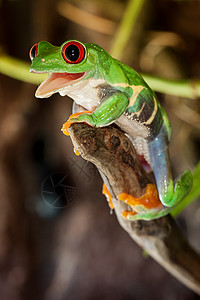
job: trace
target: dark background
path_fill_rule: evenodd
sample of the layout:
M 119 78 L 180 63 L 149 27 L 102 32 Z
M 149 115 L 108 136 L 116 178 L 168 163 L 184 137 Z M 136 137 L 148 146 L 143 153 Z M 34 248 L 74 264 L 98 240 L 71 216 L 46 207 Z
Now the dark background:
M 31 299 L 60 300 L 69 299 L 73 300 L 112 299 L 118 300 L 127 299 L 198 299 L 198 296 L 181 284 L 149 257 L 145 257 L 142 251 L 121 228 L 116 219 L 115 214 L 111 215 L 105 198 L 101 193 L 102 181 L 95 167 L 75 155 L 70 138 L 63 135 L 60 129 L 71 113 L 72 100 L 55 94 L 49 99 L 39 100 L 34 97 L 36 86 L 0 74 L 0 299 L 12 300 Z M 134 67 L 138 71 L 171 79 L 200 78 L 200 1 L 146 1 L 123 55 L 123 61 Z M 63 9 L 59 9 L 61 1 L 45 0 L 20 0 L 16 1 L 0 0 L 0 50 L 11 56 L 29 62 L 28 52 L 32 45 L 41 40 L 47 40 L 58 46 L 68 39 L 79 39 L 84 42 L 96 42 L 109 51 L 117 29 L 128 1 L 88 1 L 64 1 L 92 15 L 112 20 L 114 28 L 111 32 L 102 33 L 87 27 L 94 25 L 95 21 L 91 18 L 78 18 L 77 13 L 66 9 L 68 19 L 63 16 Z M 174 175 L 176 176 L 187 167 L 193 170 L 199 159 L 200 135 L 200 107 L 198 99 L 191 100 L 168 95 L 158 94 L 159 99 L 168 113 L 173 129 L 172 139 L 170 148 Z M 182 230 L 196 250 L 200 251 L 199 227 L 200 223 L 200 207 L 198 200 L 185 210 L 177 219 Z M 63 196 L 56 199 L 56 193 Z

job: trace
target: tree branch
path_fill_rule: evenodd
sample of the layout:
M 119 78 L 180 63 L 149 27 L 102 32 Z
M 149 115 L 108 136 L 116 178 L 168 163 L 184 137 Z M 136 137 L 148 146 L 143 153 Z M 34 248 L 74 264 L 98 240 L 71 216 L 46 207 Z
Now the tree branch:
M 69 133 L 75 148 L 76 148 L 83 158 L 95 164 L 100 171 L 112 195 L 116 215 L 121 226 L 128 232 L 132 239 L 136 241 L 144 250 L 173 275 L 188 287 L 200 295 L 200 257 L 192 248 L 182 235 L 173 219 L 169 216 L 150 221 L 146 221 L 140 220 L 132 222 L 123 218 L 121 213 L 127 209 L 127 205 L 117 199 L 117 195 L 123 192 L 131 194 L 137 197 L 141 196 L 144 192 L 147 184 L 152 181 L 145 172 L 137 158 L 135 150 L 132 144 L 129 140 L 121 131 L 116 128 L 111 126 L 103 128 L 97 128 L 91 127 L 85 124 L 74 124 L 69 128 Z

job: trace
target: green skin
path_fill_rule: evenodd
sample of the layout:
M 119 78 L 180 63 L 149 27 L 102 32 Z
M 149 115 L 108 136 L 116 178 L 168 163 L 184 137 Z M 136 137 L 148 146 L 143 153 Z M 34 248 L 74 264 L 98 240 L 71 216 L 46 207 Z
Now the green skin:
M 191 188 L 192 184 L 192 176 L 189 170 L 184 171 L 174 185 L 171 173 L 170 162 L 168 151 L 168 147 L 171 131 L 170 123 L 164 110 L 156 98 L 155 94 L 140 75 L 132 68 L 111 57 L 106 51 L 99 46 L 91 43 L 85 44 L 74 40 L 63 43 L 60 47 L 56 47 L 45 41 L 38 43 L 36 47 L 31 49 L 30 53 L 32 62 L 30 71 L 38 73 L 48 73 L 53 74 L 40 86 L 36 92 L 36 97 L 43 98 L 48 97 L 57 92 L 63 96 L 67 95 L 74 99 L 77 105 L 81 106 L 85 110 L 93 111 L 90 113 L 84 113 L 76 117 L 70 119 L 70 123 L 85 122 L 92 126 L 100 127 L 115 123 L 124 131 L 125 131 L 133 143 L 139 155 L 143 155 L 150 166 L 154 173 L 160 200 L 163 205 L 163 209 L 147 209 L 142 205 L 132 208 L 138 213 L 133 216 L 128 216 L 128 220 L 142 219 L 149 220 L 157 218 L 167 214 L 177 203 L 181 201 Z M 63 55 L 64 50 L 67 43 L 77 43 L 80 45 L 77 57 L 82 55 L 81 61 L 76 62 L 75 59 L 69 62 Z M 68 78 L 67 82 L 61 83 L 57 78 Z

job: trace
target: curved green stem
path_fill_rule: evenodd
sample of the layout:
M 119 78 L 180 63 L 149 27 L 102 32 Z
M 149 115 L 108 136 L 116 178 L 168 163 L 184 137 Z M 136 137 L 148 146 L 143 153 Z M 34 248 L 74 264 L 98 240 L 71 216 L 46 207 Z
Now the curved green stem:
M 145 1 L 146 0 L 129 0 L 129 2 L 126 8 L 121 22 L 116 33 L 116 35 L 111 46 L 110 52 L 111 56 L 116 57 L 114 58 L 120 59 L 122 58 L 123 50 L 127 43 L 133 30 L 136 21 Z
M 200 95 L 200 80 L 191 79 L 179 80 L 173 80 L 165 79 L 145 74 L 142 74 L 145 80 L 154 91 L 172 95 L 180 97 L 186 97 L 192 99 L 197 99 Z
M 110 54 L 116 58 L 121 59 L 123 55 L 123 51 L 130 37 L 131 33 L 134 29 L 135 22 L 143 7 L 145 0 L 129 0 L 129 2 L 124 13 L 122 20 L 119 26 L 112 44 L 111 47 Z M 169 80 L 143 74 L 144 78 L 151 87 L 155 91 L 172 95 L 182 97 L 186 97 L 192 99 L 197 99 L 200 95 L 200 81 L 190 80 Z
M 195 99 L 200 96 L 200 81 L 190 80 L 189 79 L 185 80 L 181 80 L 177 81 L 159 78 L 151 75 L 143 74 L 144 78 L 154 91 L 181 97 L 186 97 L 191 99 Z M 15 79 L 34 84 L 38 84 L 47 78 L 47 74 L 35 74 L 29 72 L 29 64 L 20 60 L 11 57 L 7 55 L 0 55 L 0 72 Z
M 196 167 L 193 174 L 193 184 L 192 188 L 187 196 L 172 210 L 170 214 L 174 217 L 175 217 L 179 214 L 190 204 L 197 199 L 200 195 L 200 187 L 199 183 L 200 173 L 200 162 L 199 162 Z
M 0 55 L 0 72 L 10 77 L 26 82 L 36 84 L 38 84 L 45 80 L 47 76 L 47 74 L 39 74 L 30 73 L 29 70 L 30 64 L 26 63 L 22 61 L 11 57 L 7 55 Z

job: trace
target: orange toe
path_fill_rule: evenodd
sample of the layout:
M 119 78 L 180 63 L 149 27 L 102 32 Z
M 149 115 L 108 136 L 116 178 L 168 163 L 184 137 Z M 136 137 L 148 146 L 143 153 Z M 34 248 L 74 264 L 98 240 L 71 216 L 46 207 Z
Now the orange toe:
M 68 128 L 69 129 L 71 125 L 71 124 L 75 123 L 73 121 L 69 121 L 73 118 L 75 118 L 82 114 L 87 113 L 91 113 L 91 111 L 82 111 L 84 112 L 80 112 L 72 114 L 69 118 L 66 123 L 64 123 L 62 128 L 61 130 L 65 135 L 69 136 Z
M 68 128 L 70 127 L 72 123 L 69 121 L 67 121 L 67 122 L 63 124 L 61 131 L 66 135 L 69 136 Z
M 74 148 L 74 152 L 78 157 L 80 154 L 76 148 Z
M 112 197 L 105 183 L 104 182 L 102 192 L 106 197 L 108 201 L 109 207 L 112 209 L 114 209 L 114 206 L 112 202 Z
M 137 214 L 135 211 L 127 211 L 127 210 L 123 212 L 122 215 L 123 217 L 127 219 L 127 218 L 129 215 L 133 216 Z
M 138 198 L 132 196 L 126 193 L 120 193 L 122 194 L 118 195 L 118 198 L 127 204 L 131 206 L 142 205 L 147 209 L 156 208 L 162 207 L 162 204 L 159 199 L 157 189 L 155 184 L 148 184 L 146 188 L 145 194 Z

